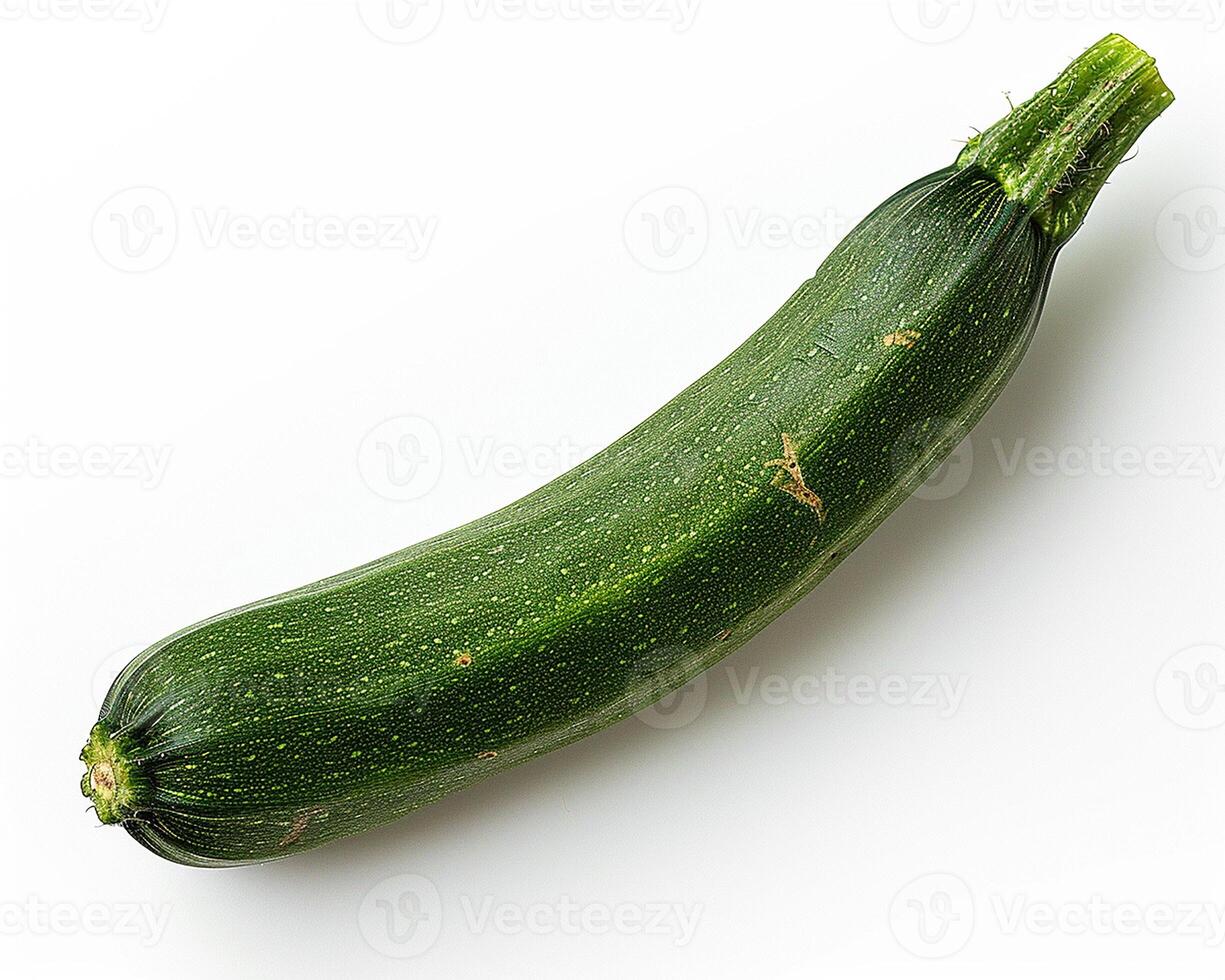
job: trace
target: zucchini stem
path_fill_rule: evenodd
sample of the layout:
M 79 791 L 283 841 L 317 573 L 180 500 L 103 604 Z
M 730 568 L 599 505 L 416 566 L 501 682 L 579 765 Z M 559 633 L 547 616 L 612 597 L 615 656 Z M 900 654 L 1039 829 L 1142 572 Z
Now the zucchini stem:
M 87 766 L 81 785 L 82 793 L 91 800 L 102 824 L 119 823 L 133 811 L 140 795 L 141 778 L 136 768 L 130 761 L 120 741 L 111 737 L 105 725 L 99 721 L 91 730 L 89 741 L 82 750 L 81 759 Z
M 1075 235 L 1098 192 L 1147 126 L 1175 99 L 1163 81 L 1152 57 L 1120 35 L 1112 34 L 1099 41 L 1077 58 L 1057 79 L 982 133 L 971 139 L 957 160 L 957 167 L 976 166 L 998 179 L 1010 198 L 1026 204 L 1039 224 L 1058 245 Z

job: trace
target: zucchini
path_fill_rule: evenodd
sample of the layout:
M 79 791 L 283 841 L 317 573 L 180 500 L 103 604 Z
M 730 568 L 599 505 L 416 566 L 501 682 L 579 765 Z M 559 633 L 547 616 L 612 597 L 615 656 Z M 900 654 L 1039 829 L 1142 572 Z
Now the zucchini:
M 1056 256 L 1080 226 L 1095 195 L 1145 127 L 1173 100 L 1150 57 L 1120 36 L 1095 44 L 1048 87 L 968 143 L 955 163 L 898 191 L 855 228 L 775 315 L 724 361 L 601 454 L 497 513 L 338 576 L 213 617 L 152 645 L 129 664 L 110 689 L 84 751 L 83 788 L 104 824 L 118 823 L 155 854 L 187 865 L 228 866 L 278 858 L 372 828 L 464 786 L 587 735 L 646 706 L 737 648 L 817 584 L 925 479 L 995 398 L 1021 359 L 1035 328 Z

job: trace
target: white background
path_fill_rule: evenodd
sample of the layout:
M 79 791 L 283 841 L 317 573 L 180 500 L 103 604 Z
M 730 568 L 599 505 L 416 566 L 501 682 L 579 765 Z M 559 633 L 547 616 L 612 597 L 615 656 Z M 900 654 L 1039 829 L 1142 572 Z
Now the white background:
M 457 0 L 393 27 L 384 4 L 10 0 L 0 19 L 0 366 L 4 752 L 0 758 L 0 968 L 12 975 L 455 976 L 1220 977 L 1225 958 L 1225 735 L 1223 577 L 1225 189 L 1225 13 L 1219 0 L 1009 0 L 919 4 L 646 0 L 611 12 L 598 0 L 539 0 L 531 7 Z M 1041 331 L 1011 385 L 935 485 L 907 504 L 807 600 L 670 705 L 467 791 L 387 828 L 270 866 L 207 872 L 165 864 L 86 812 L 77 757 L 108 681 L 140 646 L 213 612 L 322 577 L 466 521 L 520 496 L 625 431 L 741 342 L 811 273 L 846 227 L 899 186 L 950 161 L 973 126 L 987 125 L 1111 29 L 1150 49 L 1180 100 L 1145 136 L 1059 262 Z

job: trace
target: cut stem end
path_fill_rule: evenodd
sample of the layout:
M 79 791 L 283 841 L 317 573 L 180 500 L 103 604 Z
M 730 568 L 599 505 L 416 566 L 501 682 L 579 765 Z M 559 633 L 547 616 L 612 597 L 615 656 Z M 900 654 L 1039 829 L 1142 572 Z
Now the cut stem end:
M 1037 223 L 1059 244 L 1076 233 L 1098 192 L 1147 126 L 1175 99 L 1163 81 L 1152 57 L 1120 35 L 1112 34 L 1102 39 L 1077 58 L 1055 81 L 969 142 L 957 160 L 959 168 L 974 165 L 996 177 L 1012 199 L 1022 201 L 1032 212 Z
M 82 793 L 91 800 L 100 820 L 105 824 L 119 823 L 133 812 L 140 796 L 140 777 L 129 760 L 120 741 L 112 738 L 104 725 L 98 722 L 91 731 L 89 741 L 82 750 L 81 757 L 87 768 L 81 783 Z

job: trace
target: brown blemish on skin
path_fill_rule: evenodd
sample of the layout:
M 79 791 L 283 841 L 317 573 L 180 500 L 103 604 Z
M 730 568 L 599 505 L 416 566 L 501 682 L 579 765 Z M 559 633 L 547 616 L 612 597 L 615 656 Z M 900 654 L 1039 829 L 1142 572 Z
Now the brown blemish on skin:
M 470 653 L 466 651 L 461 651 L 456 655 L 455 664 L 460 667 L 468 667 L 472 662 L 472 657 Z
M 772 484 L 816 511 L 820 523 L 824 523 L 826 512 L 824 504 L 820 497 L 806 485 L 798 460 L 797 453 L 790 435 L 783 432 L 782 439 L 784 454 L 783 458 L 769 461 L 763 464 L 767 467 L 779 467 L 780 471 L 773 477 Z
M 489 750 L 480 753 L 477 757 L 478 759 L 485 760 L 496 758 L 498 754 L 497 751 Z
M 732 631 L 729 629 L 723 629 L 714 637 L 715 641 L 723 641 L 729 638 Z
M 883 338 L 883 342 L 886 347 L 897 346 L 901 346 L 907 348 L 913 348 L 922 335 L 918 331 L 910 329 L 903 329 L 888 334 Z
M 277 847 L 285 847 L 297 842 L 301 838 L 305 831 L 309 822 L 309 815 L 304 813 L 297 816 L 290 830 L 281 838 L 277 841 Z
M 299 814 L 295 819 L 290 829 L 277 843 L 276 847 L 287 847 L 299 841 L 302 837 L 312 817 L 323 812 L 317 808 L 311 808 Z

